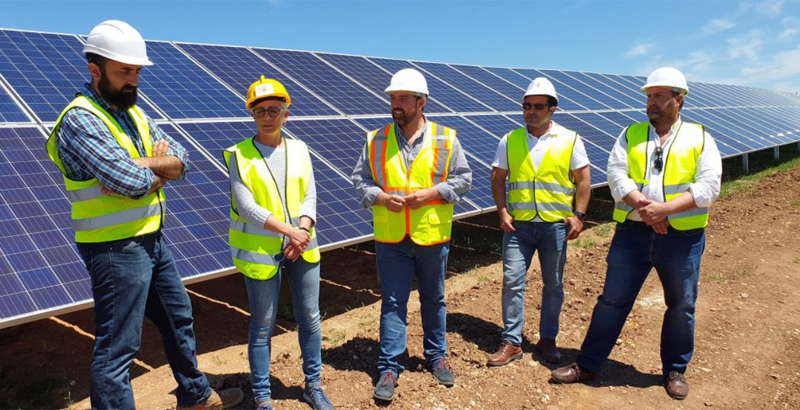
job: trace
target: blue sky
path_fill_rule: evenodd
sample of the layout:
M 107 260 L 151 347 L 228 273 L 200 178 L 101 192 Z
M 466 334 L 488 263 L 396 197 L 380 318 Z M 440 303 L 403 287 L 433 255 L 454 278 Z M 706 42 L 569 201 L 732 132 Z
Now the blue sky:
M 430 1 L 318 1 L 292 0 L 210 1 L 199 0 L 153 1 L 126 0 L 80 1 L 0 0 L 0 27 L 54 32 L 86 34 L 99 21 L 113 18 L 128 21 L 148 39 L 256 46 L 507 67 L 549 68 L 610 73 L 645 75 L 658 66 L 671 65 L 683 70 L 690 80 L 745 85 L 800 93 L 800 0 L 730 1 L 723 0 L 549 1 L 434 0 Z

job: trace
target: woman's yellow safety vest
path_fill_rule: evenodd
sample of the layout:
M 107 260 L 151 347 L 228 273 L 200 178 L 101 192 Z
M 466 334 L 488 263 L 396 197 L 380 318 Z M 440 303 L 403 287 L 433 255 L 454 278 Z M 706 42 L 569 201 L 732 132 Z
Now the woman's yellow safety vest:
M 516 221 L 530 221 L 538 215 L 544 222 L 559 222 L 573 215 L 573 201 L 575 186 L 570 173 L 570 164 L 573 148 L 578 134 L 561 127 L 562 132 L 553 135 L 544 158 L 538 168 L 534 166 L 527 139 L 527 129 L 523 127 L 510 132 L 507 138 L 507 155 L 509 171 L 508 183 L 509 187 L 507 208 Z
M 310 155 L 306 144 L 300 141 L 284 139 L 286 160 L 286 170 L 285 201 L 289 216 L 284 213 L 284 200 L 281 196 L 274 178 L 265 160 L 254 144 L 254 137 L 243 141 L 225 150 L 223 156 L 230 172 L 237 172 L 245 186 L 252 192 L 256 203 L 271 212 L 272 216 L 295 227 L 299 226 L 300 210 L 312 172 Z M 235 267 L 246 276 L 259 280 L 268 280 L 277 274 L 280 264 L 275 258 L 282 253 L 284 239 L 283 235 L 247 221 L 238 214 L 235 198 L 231 191 L 231 202 L 229 235 L 232 257 Z M 320 262 L 320 255 L 315 230 L 311 226 L 309 244 L 302 255 L 303 259 L 311 263 Z M 237 169 L 230 169 L 230 155 L 236 155 Z
M 690 184 L 694 182 L 699 158 L 703 150 L 705 142 L 705 133 L 703 125 L 691 123 L 682 122 L 675 133 L 671 146 L 664 161 L 663 190 L 665 201 L 669 201 L 679 196 L 688 189 Z M 649 122 L 643 122 L 629 126 L 626 131 L 628 166 L 628 174 L 639 186 L 640 191 L 650 182 L 646 178 L 648 166 L 647 152 L 649 141 Z M 703 228 L 708 224 L 709 207 L 698 207 L 693 209 L 668 216 L 668 222 L 675 230 L 685 230 Z M 624 222 L 633 208 L 622 200 L 615 203 L 613 219 L 618 222 Z
M 58 133 L 64 116 L 69 110 L 76 108 L 84 109 L 101 119 L 121 146 L 134 158 L 141 157 L 130 137 L 123 130 L 117 121 L 103 108 L 84 96 L 78 95 L 61 113 L 47 141 L 47 149 L 51 160 L 57 165 L 63 176 L 68 198 L 72 206 L 71 214 L 73 227 L 76 235 L 76 243 L 93 243 L 113 241 L 156 232 L 161 228 L 166 210 L 166 199 L 163 188 L 139 199 L 132 199 L 117 195 L 106 195 L 101 192 L 101 183 L 95 178 L 85 181 L 76 181 L 68 178 L 59 154 L 57 144 Z M 134 106 L 127 111 L 136 126 L 147 156 L 152 156 L 152 144 L 149 126 L 146 116 L 138 107 Z
M 374 181 L 386 194 L 404 197 L 418 190 L 429 188 L 447 180 L 453 145 L 456 137 L 456 130 L 428 121 L 422 144 L 421 150 L 411 165 L 411 169 L 406 169 L 395 134 L 395 126 L 393 122 L 382 129 L 374 130 L 367 134 L 369 158 Z M 440 200 L 436 200 L 427 203 L 417 209 L 404 208 L 402 212 L 393 212 L 384 206 L 374 204 L 373 210 L 374 239 L 379 242 L 392 243 L 401 242 L 408 234 L 414 243 L 421 245 L 432 245 L 445 242 L 450 240 L 454 205 Z

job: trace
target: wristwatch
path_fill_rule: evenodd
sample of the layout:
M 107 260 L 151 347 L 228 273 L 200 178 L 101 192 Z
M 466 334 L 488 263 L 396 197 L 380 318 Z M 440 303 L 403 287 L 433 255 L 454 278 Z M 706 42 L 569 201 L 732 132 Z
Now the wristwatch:
M 586 217 L 586 214 L 583 212 L 577 211 L 573 211 L 573 214 L 577 217 L 582 220 Z

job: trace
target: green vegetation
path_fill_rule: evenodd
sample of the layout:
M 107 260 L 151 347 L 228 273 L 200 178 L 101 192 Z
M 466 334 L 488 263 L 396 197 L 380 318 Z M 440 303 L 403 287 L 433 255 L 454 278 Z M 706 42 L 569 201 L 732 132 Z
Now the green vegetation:
M 784 147 L 780 147 L 780 159 L 774 160 L 772 149 L 757 152 L 749 154 L 749 166 L 751 174 L 742 174 L 742 159 L 739 157 L 730 159 L 723 161 L 723 182 L 719 198 L 722 199 L 735 192 L 746 190 L 753 186 L 758 184 L 761 180 L 778 172 L 792 168 L 800 164 L 800 154 L 795 143 Z M 800 200 L 791 203 L 794 207 L 796 202 L 800 205 Z

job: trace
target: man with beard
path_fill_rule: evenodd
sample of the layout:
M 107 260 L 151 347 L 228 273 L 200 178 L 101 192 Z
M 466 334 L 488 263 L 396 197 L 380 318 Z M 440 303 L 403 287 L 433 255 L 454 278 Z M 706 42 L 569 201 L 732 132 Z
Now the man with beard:
M 694 349 L 694 318 L 701 258 L 703 252 L 710 205 L 718 197 L 722 170 L 720 154 L 714 141 L 702 125 L 684 122 L 679 114 L 689 90 L 684 75 L 675 68 L 663 67 L 651 72 L 642 90 L 647 94 L 647 114 L 649 121 L 631 125 L 622 132 L 611 152 L 607 168 L 609 186 L 615 201 L 614 220 L 618 222 L 607 259 L 608 265 L 604 289 L 594 309 L 592 320 L 576 363 L 554 370 L 551 377 L 558 383 L 586 382 L 594 379 L 613 348 L 636 298 L 651 269 L 655 268 L 661 281 L 667 306 L 661 332 L 661 359 L 665 389 L 670 397 L 681 401 L 687 396 L 689 388 L 685 373 Z
M 446 306 L 444 298 L 444 286 L 454 206 L 470 189 L 472 174 L 454 130 L 427 120 L 423 112 L 429 94 L 426 81 L 421 73 L 413 69 L 402 69 L 395 74 L 385 92 L 390 94 L 393 123 L 367 134 L 367 142 L 352 174 L 352 180 L 364 208 L 372 207 L 376 254 L 382 294 L 380 327 L 379 378 L 374 391 L 374 399 L 391 402 L 398 377 L 403 370 L 398 359 L 406 351 L 406 327 L 407 305 L 413 281 L 416 277 L 419 292 L 424 339 L 423 344 L 426 365 L 438 383 L 449 387 L 455 383 L 447 358 L 446 331 Z
M 72 204 L 72 224 L 75 231 L 77 246 L 91 277 L 95 320 L 95 343 L 91 373 L 91 403 L 93 409 L 135 409 L 135 404 L 130 382 L 130 368 L 140 345 L 143 317 L 151 319 L 159 330 L 167 358 L 178 386 L 175 392 L 179 409 L 224 409 L 240 403 L 244 393 L 238 388 L 216 392 L 212 390 L 206 377 L 197 367 L 191 303 L 177 271 L 174 259 L 161 233 L 166 207 L 163 186 L 170 180 L 183 178 L 188 167 L 187 151 L 167 135 L 136 105 L 138 80 L 142 66 L 153 65 L 146 55 L 146 45 L 140 34 L 131 26 L 121 21 L 110 20 L 99 24 L 92 31 L 83 50 L 87 57 L 91 81 L 62 112 L 54 127 L 47 144 L 48 153 L 63 175 L 68 197 Z
M 577 239 L 581 232 L 591 190 L 589 162 L 583 142 L 578 134 L 552 121 L 551 117 L 557 108 L 558 98 L 554 87 L 548 79 L 542 77 L 532 80 L 523 97 L 522 108 L 526 126 L 507 133 L 498 144 L 492 172 L 492 190 L 503 232 L 503 279 L 502 306 L 504 326 L 500 348 L 488 358 L 487 366 L 503 366 L 522 357 L 521 343 L 524 320 L 524 296 L 527 280 L 527 274 L 534 253 L 538 253 L 543 283 L 539 332 L 540 336 L 536 349 L 547 362 L 558 363 L 562 358 L 555 341 L 559 328 L 559 317 L 564 298 L 563 273 L 567 255 L 567 240 Z M 509 186 L 508 198 L 506 194 L 506 179 Z

